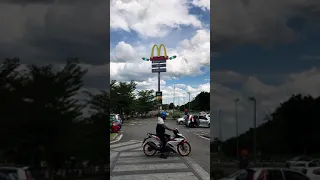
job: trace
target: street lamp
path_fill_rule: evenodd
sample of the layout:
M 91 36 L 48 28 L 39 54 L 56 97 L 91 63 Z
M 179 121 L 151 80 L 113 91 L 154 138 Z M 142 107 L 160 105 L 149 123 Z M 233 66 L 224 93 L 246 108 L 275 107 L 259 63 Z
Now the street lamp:
M 173 108 L 173 112 L 174 112 L 175 106 L 175 87 L 176 83 L 174 83 L 174 88 L 173 101 L 173 106 L 174 104 Z
M 238 161 L 239 159 L 239 140 L 238 135 L 239 137 L 238 132 L 238 106 L 239 98 L 236 98 L 235 101 L 235 114 L 236 130 L 236 155 Z
M 257 144 L 256 129 L 256 98 L 254 97 L 249 97 L 248 100 L 252 102 L 253 102 L 253 123 L 254 127 L 253 132 L 253 149 L 254 163 L 256 163 L 256 150 Z

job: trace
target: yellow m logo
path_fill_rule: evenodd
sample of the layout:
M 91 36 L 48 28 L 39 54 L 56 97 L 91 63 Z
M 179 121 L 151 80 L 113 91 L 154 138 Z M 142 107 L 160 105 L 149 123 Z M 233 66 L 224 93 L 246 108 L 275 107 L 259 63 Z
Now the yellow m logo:
M 153 45 L 151 53 L 151 57 L 150 55 L 151 58 L 154 57 L 154 50 L 156 47 L 157 51 L 157 55 L 158 57 L 161 56 L 161 49 L 163 46 L 164 53 L 164 57 L 169 57 L 167 55 L 166 46 L 165 48 L 164 44 L 162 44 L 159 46 L 155 44 L 156 45 Z

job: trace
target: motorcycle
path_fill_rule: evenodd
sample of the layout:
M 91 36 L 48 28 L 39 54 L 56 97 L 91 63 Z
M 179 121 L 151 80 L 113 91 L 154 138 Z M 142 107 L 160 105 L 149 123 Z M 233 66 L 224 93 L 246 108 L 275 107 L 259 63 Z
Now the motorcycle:
M 191 152 L 191 146 L 184 136 L 183 135 L 179 133 L 178 129 L 173 130 L 174 135 L 172 139 L 171 136 L 167 134 L 165 134 L 166 140 L 166 144 L 165 153 L 178 153 L 182 156 L 188 156 Z M 142 144 L 144 153 L 147 156 L 153 156 L 158 152 L 159 154 L 161 147 L 162 149 L 162 143 L 160 139 L 156 134 L 148 133 L 147 134 L 147 138 L 145 138 Z

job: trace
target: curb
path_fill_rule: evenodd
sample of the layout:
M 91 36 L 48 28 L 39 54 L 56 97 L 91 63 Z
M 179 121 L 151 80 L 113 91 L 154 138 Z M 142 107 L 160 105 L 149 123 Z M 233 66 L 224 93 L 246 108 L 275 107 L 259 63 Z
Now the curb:
M 122 139 L 123 135 L 122 133 L 117 133 L 114 137 L 112 141 L 110 141 L 110 144 L 120 141 Z

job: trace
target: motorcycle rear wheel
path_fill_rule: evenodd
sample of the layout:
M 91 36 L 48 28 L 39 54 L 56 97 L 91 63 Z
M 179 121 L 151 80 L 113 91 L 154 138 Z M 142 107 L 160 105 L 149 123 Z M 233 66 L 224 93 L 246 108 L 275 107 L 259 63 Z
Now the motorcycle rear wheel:
M 154 156 L 157 152 L 157 150 L 152 147 L 152 146 L 147 143 L 143 146 L 143 151 L 146 156 Z
M 181 156 L 188 156 L 191 152 L 191 145 L 187 142 L 186 142 L 182 145 L 183 144 L 179 144 L 177 148 L 178 152 Z M 185 149 L 186 149 L 187 147 L 187 150 L 182 150 Z

